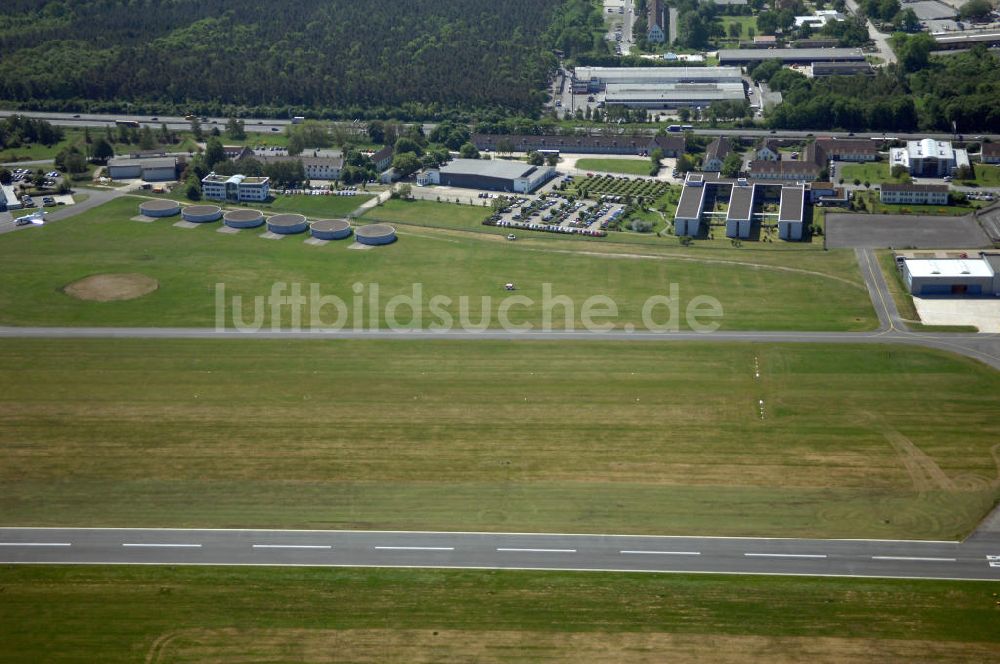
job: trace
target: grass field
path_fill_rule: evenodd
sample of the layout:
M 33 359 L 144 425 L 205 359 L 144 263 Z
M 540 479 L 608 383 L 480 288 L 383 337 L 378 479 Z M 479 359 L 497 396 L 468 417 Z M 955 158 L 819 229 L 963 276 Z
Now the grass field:
M 974 178 L 970 180 L 962 180 L 955 183 L 968 186 L 1000 187 L 1000 165 L 993 165 L 978 163 L 974 163 Z
M 772 345 L 356 341 L 342 342 L 74 340 L 26 340 L 5 344 L 0 354 L 1 512 L 7 525 L 291 527 L 856 537 L 953 538 L 968 532 L 1000 496 L 997 462 L 999 374 L 966 359 L 914 348 Z
M 496 325 L 506 282 L 513 281 L 532 302 L 509 309 L 511 323 L 541 323 L 544 284 L 552 284 L 552 294 L 572 297 L 577 321 L 585 299 L 598 294 L 610 297 L 619 308 L 615 325 L 643 325 L 642 308 L 650 295 L 670 293 L 670 284 L 676 284 L 684 307 L 697 295 L 715 296 L 723 306 L 723 329 L 872 329 L 875 318 L 852 253 L 797 250 L 750 253 L 732 251 L 655 252 L 619 245 L 605 250 L 600 244 L 557 239 L 506 241 L 494 235 L 411 228 L 402 229 L 398 243 L 364 252 L 350 249 L 350 240 L 320 247 L 306 246 L 301 236 L 265 242 L 256 230 L 229 235 L 214 232 L 220 224 L 206 224 L 194 229 L 174 228 L 175 218 L 145 224 L 132 221 L 140 198 L 122 198 L 63 222 L 0 236 L 0 263 L 18 278 L 0 281 L 0 324 L 22 324 L 215 326 L 216 283 L 225 283 L 229 296 L 267 296 L 275 283 L 319 284 L 323 295 L 336 295 L 348 303 L 354 296 L 352 284 L 378 284 L 384 304 L 394 295 L 412 294 L 415 282 L 423 285 L 422 324 L 431 324 L 430 298 L 438 294 L 453 300 L 441 308 L 458 320 L 461 297 L 468 297 L 469 324 L 477 323 L 487 311 L 486 323 Z M 80 301 L 63 294 L 63 287 L 92 274 L 141 273 L 159 281 L 158 290 L 137 300 L 102 303 Z M 437 203 L 402 203 L 379 210 L 441 210 Z M 353 207 L 360 197 L 337 199 L 317 199 L 327 206 L 347 200 Z M 377 325 L 384 325 L 385 308 L 375 307 Z M 666 322 L 665 309 L 659 309 L 656 321 Z M 288 308 L 283 309 L 282 321 L 290 323 Z M 403 308 L 400 318 L 404 324 L 410 320 Z M 563 327 L 557 310 L 555 327 Z M 445 206 L 449 211 L 464 210 L 458 206 Z
M 619 173 L 646 176 L 650 175 L 651 164 L 650 160 L 602 158 L 579 159 L 576 163 L 576 169 L 604 172 Z
M 331 217 L 335 218 L 344 217 L 355 210 L 364 203 L 374 197 L 373 195 L 341 196 L 331 196 L 277 195 L 272 203 L 260 205 L 256 204 L 248 204 L 247 207 L 263 210 L 269 212 L 291 212 L 303 214 L 312 219 L 317 219 Z
M 726 39 L 729 39 L 729 26 L 734 23 L 739 24 L 741 29 L 739 40 L 748 41 L 752 41 L 749 29 L 753 29 L 755 35 L 759 34 L 757 31 L 757 19 L 753 16 L 720 16 L 716 21 L 721 24 Z
M 839 171 L 835 177 L 838 181 L 842 179 L 846 183 L 852 183 L 856 178 L 862 183 L 867 181 L 874 185 L 884 182 L 898 182 L 903 180 L 906 176 L 901 176 L 898 178 L 892 178 L 888 162 L 873 162 L 871 163 L 856 163 L 844 164 L 839 166 Z
M 442 662 L 657 663 L 667 661 L 732 662 L 805 662 L 887 661 L 982 662 L 994 660 L 1000 638 L 1000 619 L 993 583 L 776 577 L 355 569 L 103 567 L 54 567 L 0 566 L 3 599 L 0 608 L 4 645 L 0 661 L 172 663 L 238 661 L 271 662 Z

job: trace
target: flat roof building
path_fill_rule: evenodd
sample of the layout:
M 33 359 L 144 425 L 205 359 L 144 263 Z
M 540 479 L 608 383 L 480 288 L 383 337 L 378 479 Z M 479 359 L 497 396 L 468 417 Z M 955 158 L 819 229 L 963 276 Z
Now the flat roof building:
M 602 91 L 610 84 L 659 84 L 682 83 L 742 83 L 742 74 L 739 67 L 695 67 L 673 66 L 635 67 L 596 67 L 584 66 L 574 68 L 573 81 L 575 90 L 595 92 Z
M 779 234 L 780 239 L 796 241 L 802 239 L 805 213 L 805 186 L 800 185 L 796 186 L 785 186 L 781 187 L 778 222 Z
M 418 175 L 418 183 L 423 185 L 430 184 L 519 193 L 530 193 L 556 175 L 554 168 L 546 166 L 533 166 L 523 162 L 498 159 L 481 160 L 477 159 L 456 159 L 437 168 L 427 169 Z
M 911 294 L 919 296 L 938 295 L 976 295 L 995 296 L 1000 295 L 1000 276 L 997 272 L 997 264 L 1000 256 L 983 254 L 978 258 L 932 258 L 926 259 L 904 258 L 901 267 L 903 278 Z
M 541 150 L 556 150 L 561 152 L 589 154 L 626 154 L 635 155 L 650 154 L 655 147 L 661 149 L 665 157 L 677 157 L 685 151 L 686 139 L 682 134 L 678 135 L 649 137 L 644 135 L 606 137 L 600 136 L 571 135 L 567 136 L 474 134 L 470 140 L 480 151 L 498 152 L 503 153 L 505 148 L 513 152 L 527 152 Z
M 174 157 L 117 157 L 109 160 L 107 166 L 108 176 L 113 180 L 141 179 L 150 182 L 170 181 L 176 179 L 177 161 Z
M 661 109 L 706 106 L 719 101 L 742 101 L 746 99 L 744 83 L 709 83 L 667 83 L 659 84 L 609 83 L 606 87 L 605 100 L 606 106 L 617 106 L 637 108 Z
M 866 60 L 860 48 L 785 48 L 783 49 L 720 49 L 718 53 L 719 63 L 724 66 L 745 65 L 768 60 L 777 60 L 788 63 L 809 63 L 830 61 L 837 62 L 862 61 Z
M 875 69 L 868 62 L 814 62 L 811 66 L 811 73 L 813 77 L 839 76 L 848 75 L 854 75 L 875 76 Z
M 993 31 L 970 32 L 939 34 L 932 35 L 936 42 L 936 46 L 938 50 L 949 50 L 970 48 L 977 44 L 983 44 L 987 46 L 1000 46 L 1000 31 L 992 30 Z
M 264 201 L 268 199 L 270 194 L 269 189 L 270 178 L 266 177 L 250 177 L 240 174 L 230 176 L 218 175 L 213 172 L 202 179 L 202 193 L 205 198 L 213 200 L 246 201 Z
M 939 177 L 952 174 L 960 168 L 970 166 L 967 150 L 953 148 L 950 142 L 927 138 L 917 141 L 907 141 L 906 148 L 891 148 L 890 153 L 890 167 L 902 166 L 912 175 L 920 177 Z

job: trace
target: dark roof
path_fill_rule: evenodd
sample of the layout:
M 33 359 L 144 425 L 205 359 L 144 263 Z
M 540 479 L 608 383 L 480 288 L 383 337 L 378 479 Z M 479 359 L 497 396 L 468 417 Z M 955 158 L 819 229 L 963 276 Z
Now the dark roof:
M 1000 155 L 1000 143 L 983 143 L 981 147 L 982 153 L 985 156 L 996 156 Z
M 928 192 L 947 193 L 950 189 L 945 185 L 933 185 L 905 183 L 882 183 L 882 191 L 903 192 Z
M 727 216 L 727 220 L 749 220 L 751 217 L 754 189 L 754 185 L 733 185 Z
M 583 148 L 631 148 L 637 152 L 655 147 L 665 150 L 676 150 L 683 151 L 686 140 L 684 136 L 658 136 L 651 139 L 644 136 L 624 136 L 612 137 L 571 135 L 570 136 L 531 135 L 473 134 L 471 141 L 480 149 L 489 148 L 494 149 L 505 140 L 516 146 L 523 146 L 533 149 L 557 149 L 571 152 Z
M 784 186 L 781 190 L 779 208 L 779 222 L 786 221 L 795 222 L 799 222 L 803 221 L 804 211 L 804 188 L 800 186 Z
M 393 156 L 394 150 L 393 146 L 387 145 L 381 149 L 374 153 L 371 157 L 372 161 L 376 163 L 385 159 Z
M 706 163 L 711 160 L 715 159 L 724 160 L 731 151 L 731 146 L 729 141 L 725 136 L 720 136 L 715 139 L 707 146 L 704 161 Z
M 874 75 L 874 68 L 868 62 L 814 62 L 812 65 L 812 72 L 814 76 L 835 75 L 852 75 L 857 74 Z
M 833 155 L 840 154 L 877 154 L 878 150 L 875 142 L 868 140 L 858 140 L 827 138 L 819 138 L 815 142 L 822 146 L 828 153 Z

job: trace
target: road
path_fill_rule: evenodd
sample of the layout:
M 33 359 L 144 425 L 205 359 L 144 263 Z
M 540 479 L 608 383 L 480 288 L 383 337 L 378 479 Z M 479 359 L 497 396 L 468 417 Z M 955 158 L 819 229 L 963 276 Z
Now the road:
M 0 533 L 0 564 L 88 564 L 385 567 L 552 570 L 679 573 L 762 574 L 981 580 L 1000 581 L 1000 535 L 975 536 L 964 542 L 631 536 L 613 535 L 526 534 L 443 532 L 254 530 L 228 529 L 171 529 L 1 528 Z
M 881 33 L 877 30 L 871 20 L 866 20 L 869 36 L 876 46 L 878 50 L 879 57 L 887 64 L 896 63 L 897 61 L 896 55 L 888 43 L 889 35 Z M 857 16 L 864 16 L 855 0 L 846 0 L 846 5 L 850 12 Z
M 76 195 L 85 194 L 89 197 L 81 202 L 66 207 L 48 208 L 42 208 L 46 211 L 45 219 L 46 223 L 57 221 L 75 216 L 123 195 L 120 191 L 104 189 L 87 189 L 81 188 L 76 190 Z M 31 209 L 25 209 L 12 212 L 10 221 L 0 221 L 0 234 L 18 230 L 29 232 L 31 227 L 14 227 L 14 219 L 25 216 L 37 210 Z
M 68 113 L 60 113 L 0 110 L 0 117 L 18 114 L 49 121 L 55 125 L 81 128 L 85 126 L 102 127 L 121 119 L 133 119 L 157 129 L 165 121 L 170 129 L 179 130 L 189 129 L 191 124 L 178 117 L 159 116 L 155 122 L 148 116 L 101 114 L 80 114 L 79 119 Z M 780 130 L 754 129 L 729 129 L 695 128 L 694 134 L 709 136 L 761 137 L 770 136 L 778 138 L 803 138 L 815 136 L 853 137 L 862 138 L 882 138 L 886 136 L 886 132 L 839 132 L 822 129 L 810 130 Z M 267 133 L 273 130 L 282 131 L 289 121 L 259 118 L 244 118 L 247 132 Z M 890 136 L 903 140 L 917 140 L 929 137 L 942 140 L 953 140 L 955 135 L 944 133 L 908 133 L 890 132 Z M 628 130 L 629 134 L 635 133 L 653 135 L 661 128 L 655 127 Z M 559 111 L 571 109 L 571 95 L 567 92 L 563 99 L 563 106 Z M 613 126 L 591 128 L 592 135 L 601 135 Z M 436 123 L 422 123 L 424 133 L 431 133 Z M 1000 141 L 1000 134 L 981 134 L 995 141 Z M 215 119 L 220 129 L 224 129 L 225 120 Z M 352 126 L 352 122 L 342 122 L 341 125 Z M 567 91 L 571 87 L 567 78 Z

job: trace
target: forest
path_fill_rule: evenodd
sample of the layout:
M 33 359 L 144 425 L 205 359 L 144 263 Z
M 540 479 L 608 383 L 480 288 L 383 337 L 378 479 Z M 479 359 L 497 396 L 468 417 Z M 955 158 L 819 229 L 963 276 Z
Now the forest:
M 823 128 L 851 130 L 904 131 L 927 130 L 950 131 L 955 127 L 960 132 L 1000 132 L 1000 57 L 979 45 L 967 52 L 935 58 L 919 47 L 924 40 L 919 35 L 896 47 L 901 62 L 880 72 L 874 77 L 836 77 L 809 79 L 791 70 L 762 65 L 751 73 L 757 80 L 769 80 L 771 87 L 782 92 L 784 101 L 769 112 L 767 120 L 769 127 L 799 129 Z
M 467 117 L 471 113 L 537 113 L 544 98 L 545 83 L 556 64 L 553 47 L 575 52 L 592 48 L 593 5 L 583 0 L 439 0 L 417 3 L 394 0 L 240 0 L 4 0 L 0 21 L 0 101 L 33 110 L 259 115 L 285 117 L 296 114 L 333 118 L 394 117 L 400 119 Z

